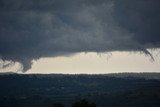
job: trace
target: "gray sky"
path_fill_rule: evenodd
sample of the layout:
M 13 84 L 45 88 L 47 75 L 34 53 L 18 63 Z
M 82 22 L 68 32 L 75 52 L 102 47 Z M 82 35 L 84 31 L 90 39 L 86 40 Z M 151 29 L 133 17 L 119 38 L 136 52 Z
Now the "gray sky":
M 40 63 L 39 59 L 43 58 L 51 58 L 53 61 L 56 58 L 70 56 L 69 59 L 75 58 L 75 54 L 83 52 L 96 52 L 94 53 L 112 52 L 116 51 L 121 52 L 127 51 L 128 52 L 141 52 L 149 57 L 153 60 L 158 59 L 147 49 L 154 49 L 160 47 L 160 7 L 160 0 L 131 0 L 133 1 L 125 0 L 58 0 L 34 0 L 30 1 L 22 0 L 0 0 L 0 58 L 2 59 L 1 64 L 1 69 L 9 69 L 12 65 L 17 64 L 14 62 L 19 62 L 21 66 L 18 70 L 24 71 L 28 71 L 37 72 L 31 69 L 35 64 Z M 116 61 L 126 65 L 122 68 L 128 68 L 127 64 L 126 66 L 127 61 L 119 60 Z M 86 59 L 90 56 L 78 56 L 83 58 L 87 58 Z M 86 60 L 79 62 L 83 65 Z M 62 63 L 61 66 L 65 66 L 66 63 Z M 133 60 L 137 56 L 132 56 Z M 77 67 L 80 71 L 82 67 Z M 49 64 L 51 62 L 47 61 L 45 62 Z M 109 66 L 114 69 L 114 64 L 113 66 Z M 147 60 L 144 58 L 142 62 Z M 106 58 L 101 58 L 102 61 Z M 7 59 L 11 62 L 6 62 Z M 73 61 L 72 64 L 77 63 Z M 118 68 L 120 72 L 122 69 Z M 93 67 L 86 64 L 91 68 Z M 98 61 L 100 61 L 96 55 Z M 37 59 L 37 62 L 33 61 Z M 122 55 L 124 58 L 127 57 Z M 144 71 L 146 69 L 143 67 Z M 48 68 L 44 66 L 44 68 Z M 51 59 L 44 59 L 49 60 Z M 98 70 L 98 64 L 97 67 Z

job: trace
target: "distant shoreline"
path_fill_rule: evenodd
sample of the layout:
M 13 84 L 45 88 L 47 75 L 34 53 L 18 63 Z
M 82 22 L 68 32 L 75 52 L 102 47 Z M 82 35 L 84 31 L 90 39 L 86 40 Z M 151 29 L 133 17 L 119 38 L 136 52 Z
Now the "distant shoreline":
M 0 77 L 2 75 L 29 75 L 33 76 L 31 75 L 35 76 L 33 75 L 38 76 L 45 76 L 49 77 L 56 76 L 100 76 L 115 77 L 119 78 L 134 77 L 138 78 L 151 79 L 160 79 L 160 73 L 156 72 L 138 72 L 140 73 L 130 72 L 114 73 L 98 74 L 69 74 L 65 73 L 67 74 L 57 73 L 43 74 L 44 73 L 40 74 L 42 73 L 36 73 L 30 74 L 22 73 L 10 72 L 6 72 L 4 73 L 0 73 Z

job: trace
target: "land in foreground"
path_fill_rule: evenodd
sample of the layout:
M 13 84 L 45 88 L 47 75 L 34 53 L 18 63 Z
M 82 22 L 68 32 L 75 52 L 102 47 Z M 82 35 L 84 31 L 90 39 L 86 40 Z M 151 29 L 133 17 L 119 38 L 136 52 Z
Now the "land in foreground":
M 129 73 L 98 75 L 73 75 L 51 74 L 12 74 L 0 74 L 0 107 L 64 107 L 73 107 L 73 104 L 78 101 L 85 101 L 93 105 L 89 107 L 95 107 L 93 106 L 100 107 L 160 107 L 160 73 Z

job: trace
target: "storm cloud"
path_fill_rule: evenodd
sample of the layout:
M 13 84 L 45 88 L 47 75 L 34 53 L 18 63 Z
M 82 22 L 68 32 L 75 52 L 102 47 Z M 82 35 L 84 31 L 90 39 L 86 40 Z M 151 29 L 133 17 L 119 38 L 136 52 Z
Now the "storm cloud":
M 140 51 L 152 57 L 151 53 L 146 50 L 152 48 L 160 48 L 160 0 L 27 0 L 0 0 L 0 59 L 5 60 L 9 60 L 13 62 L 19 61 L 23 66 L 23 71 L 26 71 L 31 68 L 32 60 L 41 58 L 42 57 L 52 57 L 70 55 L 79 52 L 101 52 L 124 51 Z

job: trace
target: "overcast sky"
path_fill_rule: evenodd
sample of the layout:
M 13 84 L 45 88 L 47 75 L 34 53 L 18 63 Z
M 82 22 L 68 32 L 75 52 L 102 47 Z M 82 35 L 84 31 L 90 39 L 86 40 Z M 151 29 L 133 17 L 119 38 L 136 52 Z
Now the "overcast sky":
M 144 71 L 151 67 L 147 70 L 160 70 L 157 65 L 159 61 L 157 61 L 158 57 L 153 54 L 149 49 L 160 48 L 160 2 L 159 0 L 28 0 L 30 1 L 22 0 L 0 0 L 0 59 L 1 71 L 8 70 L 13 70 L 12 66 L 20 66 L 16 69 L 25 72 L 35 72 L 39 71 L 43 68 L 44 72 L 60 72 L 57 70 L 63 71 L 63 73 L 74 72 L 91 72 L 95 73 L 113 71 Z M 112 61 L 106 62 L 104 57 L 97 57 L 97 53 L 112 52 L 114 55 L 109 59 Z M 137 57 L 136 53 L 129 57 L 136 61 L 131 62 L 128 59 L 127 52 L 140 52 L 144 54 Z M 115 64 L 123 65 L 115 70 Z M 70 66 L 78 63 L 75 58 L 79 58 L 78 62 L 79 66 Z M 90 54 L 84 56 L 82 52 L 89 52 Z M 147 59 L 151 59 L 153 61 L 147 61 L 145 55 L 148 55 Z M 138 64 L 138 63 L 143 62 L 140 69 Z M 71 64 L 65 67 L 71 61 Z M 130 67 L 130 64 L 134 66 L 136 67 Z M 62 70 L 61 67 L 67 68 Z M 93 60 L 90 56 L 94 56 Z M 124 61 L 120 58 L 126 59 Z M 14 62 L 20 62 L 18 64 Z M 98 70 L 93 70 L 94 68 Z

